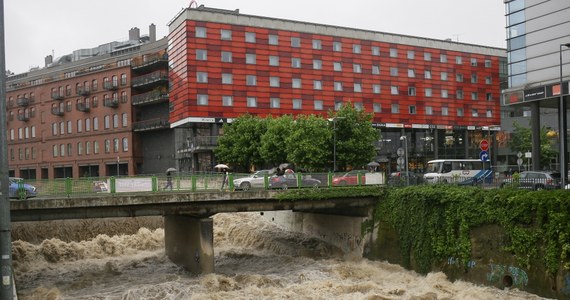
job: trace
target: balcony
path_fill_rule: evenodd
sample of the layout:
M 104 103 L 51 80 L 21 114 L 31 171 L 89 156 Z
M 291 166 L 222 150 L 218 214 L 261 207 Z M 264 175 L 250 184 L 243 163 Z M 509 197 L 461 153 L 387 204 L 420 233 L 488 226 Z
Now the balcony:
M 117 82 L 104 82 L 104 86 L 103 86 L 105 90 L 117 90 L 119 87 Z
M 132 60 L 131 65 L 132 70 L 141 71 L 150 70 L 154 68 L 166 67 L 168 64 L 168 55 L 165 53 L 158 53 L 154 54 L 148 55 L 142 58 L 136 58 Z
M 153 87 L 153 86 L 168 82 L 168 72 L 164 71 L 157 71 L 152 73 L 141 76 L 136 77 L 131 80 L 131 86 L 135 88 L 140 87 L 146 87 L 148 86 Z
M 76 95 L 83 96 L 88 96 L 90 93 L 90 88 L 88 87 L 78 87 L 76 93 L 78 94 Z
M 25 122 L 29 121 L 29 116 L 25 114 L 19 114 L 18 113 L 17 118 L 19 121 L 23 121 Z
M 164 129 L 168 129 L 170 128 L 170 124 L 168 120 L 166 119 L 158 118 L 156 119 L 146 120 L 133 123 L 133 131 L 138 132 L 157 130 Z
M 64 95 L 57 92 L 56 93 L 52 93 L 51 96 L 52 99 L 55 100 L 62 100 L 64 99 Z
M 132 104 L 135 105 L 145 105 L 158 103 L 163 102 L 167 102 L 168 100 L 168 92 L 155 90 L 150 92 L 145 93 L 132 96 Z
M 76 105 L 76 109 L 79 111 L 84 112 L 88 112 L 90 111 L 90 107 L 88 106 L 84 103 L 77 103 Z
M 193 153 L 202 152 L 206 152 L 214 150 L 218 144 L 218 140 L 219 136 L 197 136 L 199 137 L 194 137 L 188 140 L 185 144 L 178 148 L 176 153 L 178 158 L 191 157 Z
M 112 98 L 114 99 L 105 99 L 104 101 L 104 105 L 105 107 L 116 108 L 119 106 L 119 101 L 120 100 Z
M 51 113 L 54 115 L 58 116 L 62 116 L 64 115 L 64 111 L 58 108 L 59 107 L 54 107 L 51 109 Z
M 21 107 L 25 107 L 29 105 L 30 103 L 30 99 L 28 98 L 19 98 L 16 100 L 16 104 Z

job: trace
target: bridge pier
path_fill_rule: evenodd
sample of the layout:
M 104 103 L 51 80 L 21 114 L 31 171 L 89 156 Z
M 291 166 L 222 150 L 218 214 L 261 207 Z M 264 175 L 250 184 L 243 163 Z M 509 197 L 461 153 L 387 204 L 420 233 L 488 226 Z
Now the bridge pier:
M 165 248 L 166 254 L 171 261 L 193 273 L 199 274 L 214 273 L 214 268 L 213 228 L 213 219 L 209 218 L 199 218 L 182 215 L 167 215 L 164 217 L 165 243 Z

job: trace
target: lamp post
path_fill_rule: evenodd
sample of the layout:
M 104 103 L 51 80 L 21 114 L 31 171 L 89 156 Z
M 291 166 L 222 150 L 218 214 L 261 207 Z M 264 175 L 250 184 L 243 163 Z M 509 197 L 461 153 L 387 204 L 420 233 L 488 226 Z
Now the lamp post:
M 345 117 L 332 117 L 334 118 L 330 118 L 327 120 L 333 122 L 333 173 L 336 172 L 337 167 L 336 164 L 336 120 L 339 119 L 345 119 Z
M 570 43 L 566 43 L 564 44 L 560 44 L 559 54 L 560 56 L 560 88 L 559 111 L 559 121 L 560 141 L 559 139 L 560 146 L 559 153 L 560 161 L 561 183 L 561 188 L 564 189 L 566 185 L 568 173 L 567 168 L 566 154 L 567 150 L 567 125 L 566 104 L 564 100 L 563 93 L 563 75 L 562 68 L 563 64 L 562 57 L 562 53 L 563 47 L 570 48 Z
M 405 159 L 405 165 L 406 179 L 406 183 L 408 187 L 409 185 L 409 179 L 408 160 L 408 155 L 407 136 L 403 135 L 405 136 L 401 136 L 399 140 L 404 141 Z

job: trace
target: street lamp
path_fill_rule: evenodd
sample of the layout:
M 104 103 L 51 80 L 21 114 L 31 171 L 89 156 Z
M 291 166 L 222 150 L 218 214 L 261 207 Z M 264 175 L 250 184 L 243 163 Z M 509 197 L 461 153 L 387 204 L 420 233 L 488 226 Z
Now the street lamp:
M 563 95 L 563 76 L 562 67 L 563 63 L 562 58 L 562 53 L 563 47 L 570 48 L 570 43 L 566 43 L 564 44 L 560 44 L 560 49 L 559 53 L 560 57 L 560 88 L 559 111 L 559 120 L 560 142 L 560 155 L 559 153 L 560 159 L 561 185 L 561 188 L 564 189 L 566 185 L 567 181 L 567 163 L 566 159 L 567 145 L 567 127 L 566 104 Z
M 345 117 L 332 117 L 334 118 L 330 118 L 327 120 L 333 122 L 333 173 L 336 172 L 337 167 L 336 164 L 336 120 L 339 119 L 345 119 Z
M 408 187 L 409 185 L 409 178 L 408 161 L 408 155 L 407 136 L 403 135 L 405 136 L 401 136 L 399 140 L 404 141 L 405 157 L 405 163 L 406 181 Z

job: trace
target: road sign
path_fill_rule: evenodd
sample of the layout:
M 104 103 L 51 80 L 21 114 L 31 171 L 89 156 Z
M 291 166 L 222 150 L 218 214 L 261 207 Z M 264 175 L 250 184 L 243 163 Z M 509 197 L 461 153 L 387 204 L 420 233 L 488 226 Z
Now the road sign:
M 401 147 L 397 149 L 397 155 L 401 157 L 402 156 L 404 156 L 405 152 L 404 148 L 401 148 Z
M 517 161 L 517 165 L 520 166 L 523 164 L 523 159 L 522 158 L 518 158 Z
M 403 166 L 405 165 L 405 161 L 404 157 L 398 157 L 397 159 L 397 163 L 398 165 Z
M 483 139 L 482 141 L 481 139 L 480 145 L 480 149 L 483 151 L 487 151 L 489 148 L 489 144 L 487 140 Z
M 485 162 L 489 160 L 489 156 L 488 152 L 483 150 L 483 151 L 480 152 L 480 160 L 484 162 Z

